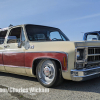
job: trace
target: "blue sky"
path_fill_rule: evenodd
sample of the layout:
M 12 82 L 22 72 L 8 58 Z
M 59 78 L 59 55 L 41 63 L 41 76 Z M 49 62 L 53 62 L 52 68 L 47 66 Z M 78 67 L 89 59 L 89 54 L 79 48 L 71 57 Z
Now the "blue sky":
M 26 24 L 35 24 L 51 26 L 59 28 L 64 32 L 71 41 L 82 41 L 84 32 L 95 31 L 100 31 L 100 0 L 0 0 L 0 26 L 1 28 L 8 27 L 10 23 L 11 24 L 15 25 Z

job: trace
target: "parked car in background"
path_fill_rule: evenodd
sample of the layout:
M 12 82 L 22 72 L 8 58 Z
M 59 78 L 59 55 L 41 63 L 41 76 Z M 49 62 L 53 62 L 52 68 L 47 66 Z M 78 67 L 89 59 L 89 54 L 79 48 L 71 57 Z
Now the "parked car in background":
M 94 40 L 100 40 L 100 31 L 96 31 L 92 32 L 88 32 L 84 34 L 83 39 L 83 40 L 88 41 L 94 41 L 92 40 L 96 41 Z
M 3 41 L 0 44 L 0 70 L 1 72 L 5 72 L 17 74 L 22 75 L 33 77 L 37 77 L 37 78 L 42 85 L 46 87 L 53 87 L 59 85 L 64 80 L 62 79 L 77 81 L 82 81 L 94 78 L 100 76 L 100 42 L 96 41 L 71 42 L 68 38 L 60 29 L 52 27 L 39 25 L 25 24 L 23 25 L 13 26 L 9 27 L 6 31 L 2 29 L 1 29 L 0 33 L 0 37 Z

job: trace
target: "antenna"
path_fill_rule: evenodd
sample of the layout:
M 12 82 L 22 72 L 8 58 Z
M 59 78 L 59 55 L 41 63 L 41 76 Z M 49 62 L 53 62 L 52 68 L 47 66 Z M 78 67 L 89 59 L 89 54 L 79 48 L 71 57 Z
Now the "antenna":
M 86 32 L 81 32 L 82 34 L 83 41 L 84 39 L 84 33 Z

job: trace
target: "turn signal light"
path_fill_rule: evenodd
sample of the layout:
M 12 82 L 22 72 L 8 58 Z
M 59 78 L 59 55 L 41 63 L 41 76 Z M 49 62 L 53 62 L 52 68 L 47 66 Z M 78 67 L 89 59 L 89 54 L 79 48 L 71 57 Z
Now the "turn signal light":
M 66 57 L 63 57 L 63 70 L 67 70 L 67 61 Z

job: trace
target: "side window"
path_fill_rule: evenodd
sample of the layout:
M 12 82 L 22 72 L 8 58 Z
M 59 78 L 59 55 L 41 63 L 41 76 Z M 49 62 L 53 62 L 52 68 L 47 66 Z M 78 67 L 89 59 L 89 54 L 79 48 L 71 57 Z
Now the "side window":
M 21 41 L 25 41 L 25 38 L 23 29 L 20 27 L 16 28 L 13 28 L 10 32 L 8 36 L 7 44 L 8 43 L 19 43 Z

